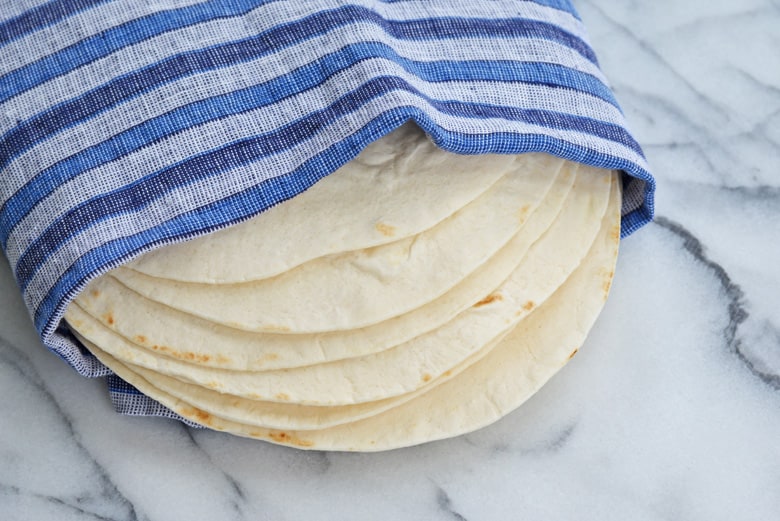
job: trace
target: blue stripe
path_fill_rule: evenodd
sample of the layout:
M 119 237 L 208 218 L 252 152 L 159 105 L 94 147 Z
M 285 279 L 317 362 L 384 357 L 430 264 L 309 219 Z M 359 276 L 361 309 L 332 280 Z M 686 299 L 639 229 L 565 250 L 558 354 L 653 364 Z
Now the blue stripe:
M 260 45 L 260 52 L 267 52 L 271 43 L 265 40 L 269 35 L 280 39 L 275 48 L 285 47 L 356 21 L 370 21 L 381 27 L 385 32 L 399 38 L 416 40 L 488 37 L 499 38 L 512 38 L 531 37 L 556 41 L 573 49 L 595 64 L 596 58 L 591 48 L 579 38 L 549 23 L 522 19 L 480 19 L 436 18 L 407 21 L 386 20 L 372 10 L 356 6 L 348 6 L 328 11 L 319 12 L 299 21 L 278 26 L 257 37 L 203 49 L 195 52 L 211 58 L 207 67 L 213 68 L 219 60 L 213 55 L 242 42 L 250 42 L 250 47 Z M 111 29 L 14 71 L 0 78 L 0 103 L 55 77 L 64 74 L 121 48 L 162 33 L 219 17 L 199 5 L 184 10 L 177 16 L 166 12 L 148 16 Z M 212 9 L 222 16 L 236 13 L 247 3 L 255 7 L 268 1 L 255 0 L 251 2 L 238 2 L 230 8 Z
M 136 210 L 149 202 L 148 193 L 157 197 L 198 180 L 215 175 L 227 169 L 251 162 L 258 158 L 276 154 L 314 135 L 323 125 L 340 118 L 358 105 L 392 90 L 402 90 L 417 93 L 408 83 L 396 77 L 380 77 L 371 80 L 338 100 L 326 109 L 313 113 L 269 134 L 241 140 L 218 149 L 201 154 L 147 176 L 121 188 L 86 201 L 74 207 L 55 221 L 28 247 L 16 265 L 16 275 L 23 292 L 39 268 L 46 262 L 48 255 L 71 237 L 94 223 L 115 215 Z M 424 98 L 440 111 L 457 117 L 478 118 L 498 118 L 523 121 L 553 128 L 578 131 L 622 143 L 640 154 L 640 147 L 623 128 L 586 118 L 539 110 L 529 110 L 450 101 L 440 101 Z
M 440 128 L 424 113 L 413 107 L 400 107 L 384 113 L 356 133 L 309 160 L 293 172 L 266 181 L 242 192 L 179 216 L 171 220 L 132 236 L 119 238 L 89 251 L 65 270 L 41 302 L 34 314 L 35 327 L 45 338 L 57 325 L 50 319 L 61 311 L 65 303 L 93 277 L 121 264 L 139 252 L 176 240 L 184 240 L 248 218 L 300 193 L 320 179 L 355 157 L 366 145 L 399 126 L 404 120 L 413 119 L 443 148 L 463 153 L 483 153 L 489 151 L 501 153 L 549 152 L 563 158 L 609 169 L 621 169 L 633 176 L 648 181 L 649 189 L 653 187 L 651 175 L 631 162 L 545 135 L 519 134 L 503 132 L 478 136 L 448 132 Z
M 74 99 L 63 102 L 18 125 L 7 133 L 0 141 L 0 170 L 14 159 L 43 140 L 79 122 L 90 118 L 114 106 L 175 80 L 203 71 L 225 67 L 248 61 L 322 34 L 337 26 L 349 23 L 354 17 L 347 8 L 316 14 L 305 19 L 277 26 L 252 38 L 180 54 L 115 79 Z M 395 36 L 426 34 L 417 22 L 387 22 L 376 14 L 373 21 Z M 608 88 L 596 80 L 584 80 L 591 92 L 617 106 Z M 535 31 L 541 29 L 535 24 L 528 29 Z M 576 79 L 569 83 L 577 83 L 578 90 L 582 89 Z M 488 65 L 484 68 L 490 69 L 493 65 Z M 370 13 L 363 8 L 362 13 Z M 466 74 L 461 66 L 461 74 Z
M 127 46 L 132 45 L 161 34 L 215 19 L 241 15 L 260 5 L 278 0 L 237 0 L 221 6 L 219 0 L 152 14 L 130 21 L 83 40 L 59 51 L 18 69 L 0 78 L 0 103 L 51 79 L 69 72 Z
M 15 17 L 0 23 L 0 45 L 4 45 L 31 33 L 59 22 L 79 12 L 87 10 L 99 4 L 104 3 L 111 0 L 54 0 L 26 11 Z
M 191 103 L 140 124 L 51 166 L 37 175 L 0 206 L 0 244 L 5 246 L 12 229 L 39 201 L 65 181 L 101 164 L 118 158 L 169 135 L 199 124 L 274 103 L 280 99 L 304 92 L 328 80 L 331 76 L 364 60 L 378 56 L 399 63 L 412 74 L 432 82 L 461 80 L 535 83 L 557 88 L 566 88 L 587 93 L 598 92 L 606 101 L 616 105 L 609 90 L 595 78 L 561 66 L 542 63 L 500 62 L 417 62 L 400 57 L 391 47 L 380 43 L 362 43 L 348 46 L 286 75 L 274 79 L 266 83 Z

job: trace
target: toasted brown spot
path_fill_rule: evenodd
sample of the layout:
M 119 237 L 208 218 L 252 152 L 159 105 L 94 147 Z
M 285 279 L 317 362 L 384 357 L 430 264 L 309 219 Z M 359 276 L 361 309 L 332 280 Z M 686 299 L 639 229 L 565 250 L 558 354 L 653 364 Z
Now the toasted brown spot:
M 269 361 L 276 360 L 280 357 L 279 356 L 277 353 L 267 353 L 262 357 L 264 361 L 265 360 Z
M 199 354 L 192 352 L 177 350 L 164 345 L 157 345 L 155 344 L 151 346 L 152 350 L 161 352 L 173 358 L 190 362 L 207 363 L 213 358 L 210 355 L 204 354 Z M 218 362 L 228 361 L 230 360 L 222 356 L 218 357 Z
M 211 426 L 211 415 L 208 413 L 199 409 L 191 407 L 187 407 L 178 411 L 181 415 L 190 419 L 194 419 L 199 423 Z
M 525 311 L 529 311 L 533 309 L 535 305 L 536 304 L 532 301 L 527 301 L 522 307 Z
M 290 331 L 290 327 L 279 325 L 269 325 L 265 326 L 262 326 L 261 331 L 271 333 L 285 333 Z
M 391 237 L 395 235 L 396 231 L 396 227 L 387 224 L 381 223 L 377 223 L 375 226 L 376 230 L 382 234 L 387 237 Z
M 138 335 L 134 336 L 134 341 L 139 344 L 144 344 L 147 342 L 147 338 L 143 335 Z
M 251 399 L 256 400 L 263 400 L 263 396 L 256 393 L 250 393 L 246 395 Z
M 109 313 L 104 314 L 102 318 L 103 318 L 104 322 L 108 324 L 109 325 L 113 325 L 115 322 L 114 316 L 113 316 L 112 312 L 107 312 Z
M 206 383 L 206 386 L 211 389 L 217 389 L 221 388 L 221 383 L 220 383 L 216 381 L 210 381 Z
M 452 374 L 452 370 L 448 370 L 444 372 L 442 376 L 446 378 L 446 377 L 450 377 Z
M 578 348 L 575 348 L 570 354 L 567 358 L 567 360 L 571 360 L 578 352 Z
M 422 380 L 425 382 L 429 382 L 432 378 L 432 377 L 430 374 L 426 373 L 422 376 Z
M 524 205 L 519 209 L 518 214 L 518 218 L 521 223 L 525 221 L 531 208 L 531 205 Z
M 79 320 L 68 319 L 67 321 L 69 325 L 78 330 L 82 329 L 83 327 L 83 322 Z
M 611 288 L 612 281 L 614 277 L 614 271 L 610 270 L 606 275 L 605 279 L 602 285 L 602 287 L 604 294 L 604 298 L 607 298 L 610 290 Z
M 289 395 L 285 393 L 278 393 L 274 396 L 279 400 L 285 401 L 289 401 L 290 399 Z
M 303 447 L 310 447 L 314 445 L 313 441 L 308 440 L 304 440 L 294 435 L 289 434 L 285 432 L 275 432 L 271 431 L 268 435 L 273 441 L 280 443 L 300 446 Z
M 478 308 L 496 301 L 500 301 L 503 300 L 503 296 L 499 293 L 492 293 L 487 296 L 472 306 Z
M 621 228 L 619 224 L 615 226 L 614 226 L 610 233 L 610 237 L 615 241 L 619 241 L 620 238 Z
M 91 296 L 95 298 L 99 297 L 100 296 L 100 292 L 98 290 L 94 289 L 90 291 Z

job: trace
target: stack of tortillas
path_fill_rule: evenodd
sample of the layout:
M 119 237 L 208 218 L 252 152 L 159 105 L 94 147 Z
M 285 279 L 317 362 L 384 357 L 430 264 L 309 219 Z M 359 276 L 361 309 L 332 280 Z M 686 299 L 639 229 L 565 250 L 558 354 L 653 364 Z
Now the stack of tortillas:
M 138 389 L 184 417 L 211 428 L 303 448 L 368 451 L 406 446 L 465 433 L 489 424 L 519 406 L 575 354 L 605 302 L 613 274 L 619 242 L 621 197 L 619 175 L 541 154 L 461 156 L 439 150 L 416 126 L 408 124 L 366 148 L 357 158 L 304 193 L 244 223 L 192 241 L 158 249 L 93 281 L 69 306 L 65 318 L 78 338 L 107 366 Z

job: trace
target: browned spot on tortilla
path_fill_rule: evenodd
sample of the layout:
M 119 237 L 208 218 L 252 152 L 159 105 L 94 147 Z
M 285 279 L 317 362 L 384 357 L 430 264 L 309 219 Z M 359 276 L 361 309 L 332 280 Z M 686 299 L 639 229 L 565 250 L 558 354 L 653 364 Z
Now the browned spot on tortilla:
M 115 322 L 114 316 L 113 316 L 112 312 L 107 312 L 109 313 L 104 314 L 102 318 L 103 318 L 104 322 L 108 324 L 109 325 L 113 325 Z
M 620 237 L 621 228 L 619 224 L 613 227 L 610 233 L 611 238 L 615 241 L 619 241 Z
M 442 376 L 446 378 L 446 377 L 450 377 L 452 374 L 452 370 L 448 370 L 444 372 Z
M 250 393 L 246 395 L 251 399 L 256 400 L 263 400 L 263 396 L 256 393 Z
M 492 293 L 487 296 L 472 306 L 478 308 L 496 301 L 500 301 L 503 300 L 503 296 L 499 293 Z
M 525 314 L 529 312 L 534 308 L 536 304 L 532 301 L 527 301 L 519 310 L 515 312 L 515 317 L 518 317 Z
M 70 319 L 71 320 L 67 320 L 68 324 L 74 328 L 78 330 L 82 329 L 83 323 L 83 321 Z
M 199 423 L 206 425 L 211 426 L 211 415 L 208 413 L 199 409 L 192 407 L 187 407 L 180 411 L 181 415 L 190 419 L 194 419 Z
M 285 393 L 278 393 L 274 396 L 279 400 L 285 401 L 289 401 L 290 399 L 289 395 Z
M 396 231 L 396 227 L 383 223 L 377 223 L 375 226 L 376 230 L 382 234 L 387 237 L 391 237 L 395 235 Z
M 221 388 L 221 384 L 219 382 L 215 381 L 210 381 L 206 383 L 206 386 L 211 389 L 217 389 Z
M 100 296 L 100 292 L 98 290 L 94 289 L 93 288 L 90 292 L 91 296 L 95 298 L 96 298 Z
M 529 212 L 530 208 L 531 210 L 531 205 L 526 204 L 519 209 L 518 214 L 518 218 L 521 223 L 525 221 Z
M 426 373 L 424 375 L 423 373 L 422 380 L 425 382 L 429 382 L 432 378 L 432 376 L 430 374 Z
M 269 361 L 276 360 L 280 357 L 279 356 L 277 353 L 267 353 L 262 357 L 264 361 L 265 360 Z
M 567 360 L 571 360 L 578 352 L 578 348 L 575 348 L 570 354 L 567 358 Z
M 294 445 L 302 447 L 311 447 L 315 444 L 309 440 L 304 440 L 294 435 L 283 432 L 277 432 L 271 431 L 268 435 L 270 439 L 277 442 L 290 445 Z
M 268 325 L 266 326 L 262 326 L 261 329 L 262 332 L 273 333 L 285 333 L 290 331 L 290 327 L 279 325 Z
M 134 341 L 139 344 L 144 344 L 147 342 L 147 338 L 143 335 L 138 335 L 134 336 Z
M 603 283 L 602 288 L 604 295 L 605 300 L 608 296 L 614 276 L 614 271 L 611 270 L 607 273 Z
M 211 360 L 211 356 L 206 354 L 199 354 L 192 352 L 177 350 L 164 345 L 157 345 L 155 344 L 150 347 L 156 351 L 164 353 L 173 358 L 190 362 L 206 363 Z M 219 356 L 218 361 L 220 361 L 219 358 L 224 358 Z

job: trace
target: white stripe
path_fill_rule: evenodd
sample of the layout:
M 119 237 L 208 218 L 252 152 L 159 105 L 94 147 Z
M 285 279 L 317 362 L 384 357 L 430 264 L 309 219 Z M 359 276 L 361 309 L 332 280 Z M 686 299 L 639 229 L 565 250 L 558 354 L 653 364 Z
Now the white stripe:
M 285 2 L 262 6 L 240 18 L 221 19 L 203 23 L 163 34 L 132 46 L 125 47 L 108 56 L 44 83 L 10 99 L 3 107 L 9 121 L 24 120 L 62 101 L 76 97 L 102 84 L 110 79 L 144 67 L 176 54 L 250 37 L 280 24 L 297 20 L 309 13 L 311 7 L 304 7 L 307 3 L 292 2 L 294 9 Z M 464 52 L 476 50 L 475 56 L 512 59 L 517 59 L 518 51 L 525 51 L 524 47 L 530 39 L 487 39 L 473 38 L 465 45 L 459 40 L 439 42 L 443 48 Z M 540 45 L 551 43 L 550 50 L 560 55 L 574 67 L 594 75 L 606 84 L 606 80 L 597 67 L 566 46 L 540 39 Z M 541 20 L 546 15 L 567 15 L 557 10 L 529 4 L 533 16 Z M 371 24 L 352 24 L 362 32 L 366 30 L 359 25 L 364 25 L 373 29 L 370 33 L 376 38 L 377 27 Z M 406 42 L 394 38 L 380 31 L 379 41 Z M 8 59 L 8 64 L 25 59 L 26 55 L 23 49 L 21 55 L 13 59 Z M 476 10 L 475 6 L 459 6 L 455 11 Z M 437 42 L 412 42 L 424 46 Z M 9 128 L 4 125 L 0 130 L 0 134 L 6 133 Z M 327 36 L 316 39 L 328 41 Z M 581 26 L 578 22 L 571 30 Z M 315 51 L 312 56 L 322 54 Z M 407 18 L 415 13 L 407 13 Z M 450 54 L 437 54 L 444 57 Z M 394 6 L 403 4 L 388 4 Z
M 645 163 L 634 151 L 617 143 L 577 132 L 551 129 L 541 126 L 490 118 L 481 119 L 457 118 L 439 112 L 423 100 L 405 91 L 394 91 L 367 103 L 359 110 L 331 124 L 314 138 L 279 154 L 261 159 L 253 163 L 179 189 L 165 195 L 139 211 L 106 219 L 73 236 L 56 250 L 33 277 L 25 292 L 25 301 L 35 306 L 45 295 L 62 272 L 89 249 L 97 247 L 118 236 L 130 235 L 152 227 L 179 214 L 227 197 L 232 194 L 272 177 L 271 172 L 287 173 L 329 145 L 351 135 L 379 113 L 400 106 L 417 106 L 443 128 L 473 134 L 486 134 L 497 131 L 547 134 L 562 140 L 580 144 L 601 153 L 628 158 L 640 164 Z M 280 120 L 277 116 L 260 121 L 261 125 Z M 10 259 L 14 266 L 18 259 Z M 123 172 L 115 170 L 115 176 Z M 265 128 L 275 128 L 270 124 Z
M 419 80 L 394 62 L 382 59 L 371 59 L 339 72 L 328 81 L 311 90 L 247 113 L 193 127 L 110 163 L 88 171 L 58 187 L 12 229 L 8 242 L 10 252 L 24 251 L 35 237 L 26 231 L 35 223 L 50 222 L 69 208 L 94 196 L 125 185 L 157 169 L 184 159 L 202 147 L 215 148 L 227 143 L 254 135 L 258 128 L 269 128 L 277 122 L 273 119 L 258 127 L 256 118 L 267 118 L 266 113 L 275 112 L 279 114 L 279 122 L 289 121 L 289 114 L 302 114 L 301 107 L 306 107 L 311 112 L 321 107 L 337 93 L 341 95 L 350 91 L 349 86 L 361 83 L 369 74 L 374 77 L 389 74 L 399 76 L 431 98 L 441 100 L 459 99 L 516 107 L 521 99 L 530 100 L 529 106 L 587 116 L 603 112 L 607 121 L 617 124 L 623 124 L 623 117 L 613 106 L 597 98 L 567 90 L 546 88 L 540 85 L 459 82 L 431 83 Z M 24 169 L 43 162 L 47 157 L 73 153 L 76 144 L 95 139 L 95 128 L 101 132 L 114 132 L 110 127 L 112 120 L 108 117 L 92 125 L 77 127 L 40 147 L 36 156 L 26 155 L 25 160 L 13 165 L 13 169 Z M 235 133 L 225 128 L 229 123 Z M 107 172 L 112 170 L 116 171 L 115 175 Z M 124 110 L 123 114 L 133 114 Z
M 345 44 L 361 42 L 372 37 L 368 31 L 374 27 L 368 23 L 350 28 L 340 39 L 327 35 L 284 50 L 279 53 L 262 57 L 254 61 L 183 78 L 117 106 L 80 125 L 73 127 L 53 136 L 21 154 L 6 169 L 7 181 L 0 189 L 0 201 L 8 198 L 28 180 L 31 172 L 41 171 L 61 160 L 147 120 L 189 103 L 244 88 L 273 78 L 274 72 L 280 69 L 293 70 L 308 63 L 312 57 L 333 53 Z M 477 46 L 447 46 L 445 42 L 422 42 L 415 44 L 388 38 L 390 45 L 405 58 L 419 60 L 428 56 L 447 56 L 455 60 L 472 60 L 489 58 L 497 49 L 511 53 L 510 44 L 517 45 L 517 41 L 507 42 L 501 41 L 491 47 L 487 41 Z M 553 56 L 565 66 L 575 67 L 588 62 L 580 58 L 570 49 L 551 42 L 528 40 L 521 43 L 523 51 L 522 59 L 545 62 Z M 513 99 L 507 105 L 515 105 L 518 99 Z M 594 66 L 597 77 L 604 78 Z M 616 112 L 611 106 L 610 113 Z
M 0 62 L 0 76 L 59 51 L 80 41 L 127 22 L 164 10 L 158 3 L 139 2 L 138 0 L 118 0 L 99 5 L 68 17 L 52 25 L 38 30 L 10 43 L 0 50 L 7 57 L 14 57 Z M 171 9 L 204 2 L 208 0 L 170 0 Z

